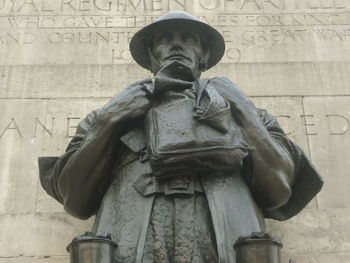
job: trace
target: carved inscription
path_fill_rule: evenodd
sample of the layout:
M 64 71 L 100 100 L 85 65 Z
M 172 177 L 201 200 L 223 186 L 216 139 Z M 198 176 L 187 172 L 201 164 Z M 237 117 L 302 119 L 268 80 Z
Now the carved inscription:
M 347 10 L 350 6 L 349 1 L 345 0 L 255 0 L 166 0 L 0 0 L 0 12 L 24 13 L 28 12 L 35 13 L 47 13 L 70 12 L 114 12 L 112 13 L 130 11 L 149 12 L 156 11 L 165 12 L 174 9 L 206 11 L 221 11 L 225 10 L 229 12 L 246 11 L 269 11 L 298 10 Z
M 326 50 L 338 49 L 342 44 L 346 50 L 350 40 L 350 2 L 345 0 L 236 0 L 103 0 L 0 0 L 0 24 L 2 28 L 0 35 L 0 48 L 7 51 L 1 57 L 0 63 L 10 64 L 16 61 L 21 64 L 62 63 L 77 63 L 81 64 L 98 63 L 132 63 L 128 47 L 130 40 L 136 31 L 154 21 L 163 13 L 170 10 L 184 10 L 193 14 L 203 21 L 217 28 L 225 38 L 227 49 L 222 62 L 226 63 L 247 62 L 255 61 L 259 62 L 280 61 L 280 59 L 314 61 L 316 55 L 308 50 L 317 42 Z M 38 49 L 47 53 L 40 57 L 28 57 L 23 54 L 28 53 L 27 49 Z M 289 52 L 294 53 L 301 53 L 299 57 L 285 56 Z M 350 56 L 343 55 L 339 59 L 348 60 Z M 59 60 L 51 54 L 61 53 Z M 73 47 L 80 52 L 70 52 Z M 6 54 L 14 54 L 11 60 Z M 317 60 L 323 60 L 318 53 Z M 42 46 L 46 47 L 43 51 Z
M 32 138 L 37 138 L 45 136 L 47 138 L 59 137 L 70 138 L 74 136 L 77 125 L 83 118 L 79 116 L 68 116 L 64 118 L 56 116 L 58 117 L 53 117 L 47 120 L 47 122 L 37 117 L 32 117 L 31 122 L 29 126 L 24 127 L 19 118 L 15 117 L 11 117 L 0 122 L 0 140 L 6 140 L 7 136 L 15 136 L 19 139 Z M 276 117 L 283 127 L 287 135 L 294 135 L 287 127 L 294 127 L 298 124 L 293 122 L 296 118 L 300 118 L 299 128 L 301 128 L 306 136 L 320 136 L 319 127 L 321 124 L 325 124 L 328 130 L 323 132 L 330 136 L 350 136 L 350 115 L 345 116 L 341 114 L 333 113 L 324 115 L 310 114 L 297 116 L 287 115 L 277 115 Z M 64 131 L 63 131 L 57 127 L 65 127 Z
M 65 118 L 52 117 L 46 124 L 44 120 L 37 117 L 33 117 L 31 122 L 29 126 L 24 127 L 19 118 L 13 117 L 0 123 L 0 141 L 1 139 L 5 140 L 8 136 L 15 136 L 18 138 L 36 138 L 45 136 L 49 138 L 54 137 L 61 137 L 72 138 L 74 135 L 78 124 L 81 118 L 77 116 L 69 116 Z M 57 128 L 62 126 L 67 128 L 62 134 L 62 130 L 58 130 Z M 24 130 L 28 131 L 25 134 Z M 61 125 L 63 121 L 65 124 Z

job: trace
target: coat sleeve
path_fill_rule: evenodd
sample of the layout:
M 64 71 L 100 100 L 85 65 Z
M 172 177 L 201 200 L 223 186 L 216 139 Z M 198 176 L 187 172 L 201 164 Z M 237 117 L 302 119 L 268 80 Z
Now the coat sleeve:
M 294 161 L 295 169 L 294 181 L 292 187 L 292 194 L 288 202 L 283 206 L 271 211 L 264 211 L 265 218 L 271 218 L 277 220 L 287 220 L 301 211 L 321 189 L 323 185 L 323 180 L 299 146 L 294 143 L 287 137 L 275 118 L 269 114 L 264 110 L 258 109 L 258 111 L 260 118 L 273 138 L 279 142 L 290 153 Z
M 60 173 L 70 158 L 80 147 L 83 143 L 86 135 L 88 131 L 97 119 L 98 110 L 95 110 L 86 116 L 86 118 L 80 122 L 76 130 L 76 133 L 68 145 L 65 152 L 62 156 L 58 157 L 38 157 L 39 171 L 40 181 L 42 186 L 47 193 L 52 197 L 62 204 L 63 204 L 63 199 L 58 190 L 58 181 Z
M 284 205 L 269 211 L 264 211 L 265 218 L 272 218 L 278 220 L 287 220 L 301 211 L 321 189 L 324 181 L 322 179 L 301 149 L 287 137 L 275 118 L 269 114 L 264 110 L 257 109 L 252 105 L 257 110 L 258 118 L 268 132 L 269 136 L 287 153 L 293 164 L 293 173 L 290 187 L 291 189 L 291 195 Z M 224 77 L 218 77 L 211 80 L 214 84 L 221 95 L 229 101 L 233 100 L 232 96 L 236 95 L 230 91 L 237 89 L 233 83 Z M 242 172 L 249 187 L 251 187 L 254 173 L 253 169 L 254 165 L 251 155 L 248 155 L 244 162 L 244 164 Z

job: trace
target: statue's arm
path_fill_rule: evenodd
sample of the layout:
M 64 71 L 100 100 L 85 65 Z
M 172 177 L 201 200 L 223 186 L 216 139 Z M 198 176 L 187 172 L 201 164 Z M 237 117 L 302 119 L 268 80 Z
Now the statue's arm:
M 65 209 L 71 214 L 76 217 L 84 219 L 89 217 L 95 213 L 99 207 L 100 203 L 107 188 L 110 180 L 112 166 L 115 156 L 116 148 L 118 147 L 119 139 L 131 123 L 143 115 L 150 108 L 150 102 L 144 89 L 146 85 L 149 89 L 151 85 L 150 79 L 132 85 L 120 93 L 104 106 L 100 109 L 89 114 L 79 125 L 77 129 L 77 133 L 68 147 L 66 153 L 55 162 L 54 173 L 53 188 L 57 199 L 63 203 Z
M 302 166 L 307 167 L 311 167 L 301 150 L 287 138 L 273 117 L 261 111 L 257 110 L 248 97 L 244 95 L 242 91 L 228 80 L 220 77 L 217 81 L 220 93 L 227 99 L 231 106 L 232 114 L 236 121 L 241 127 L 245 138 L 251 149 L 249 156 L 245 164 L 247 179 L 250 188 L 257 203 L 269 214 L 273 217 L 272 212 L 286 206 L 294 195 L 295 185 L 301 172 L 301 159 L 305 160 Z M 307 198 L 298 204 L 299 208 L 305 206 L 310 199 Z M 320 187 L 318 186 L 311 191 L 314 195 L 319 191 Z
M 268 211 L 264 210 L 265 217 L 272 218 L 278 220 L 286 220 L 300 212 L 315 196 L 321 189 L 323 185 L 323 180 L 300 147 L 298 146 L 287 137 L 275 118 L 263 110 L 258 109 L 258 114 L 262 122 L 272 137 L 282 145 L 292 156 L 294 164 L 294 180 L 291 187 L 292 193 L 287 203 L 273 210 Z

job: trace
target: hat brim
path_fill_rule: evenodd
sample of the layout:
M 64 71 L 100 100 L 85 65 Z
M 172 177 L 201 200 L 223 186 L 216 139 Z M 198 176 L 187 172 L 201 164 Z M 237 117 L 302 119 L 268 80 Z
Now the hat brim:
M 209 50 L 209 57 L 207 67 L 207 69 L 211 68 L 219 62 L 223 56 L 225 51 L 225 42 L 221 34 L 217 30 L 210 26 L 205 23 L 199 21 L 179 18 L 170 19 L 162 20 L 158 21 L 147 26 L 138 31 L 133 37 L 129 45 L 130 51 L 133 58 L 139 65 L 146 69 L 151 70 L 151 64 L 148 52 L 149 42 L 152 36 L 161 29 L 165 28 L 168 26 L 180 26 L 189 30 L 193 30 L 198 32 L 203 35 L 206 39 L 206 46 Z

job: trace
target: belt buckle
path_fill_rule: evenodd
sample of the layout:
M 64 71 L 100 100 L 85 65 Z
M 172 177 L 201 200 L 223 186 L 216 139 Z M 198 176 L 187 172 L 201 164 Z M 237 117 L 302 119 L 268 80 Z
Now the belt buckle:
M 195 191 L 194 182 L 193 178 L 190 178 L 182 176 L 183 177 L 179 177 L 173 178 L 168 181 L 164 183 L 164 194 L 166 195 L 179 194 L 186 194 L 193 195 Z

